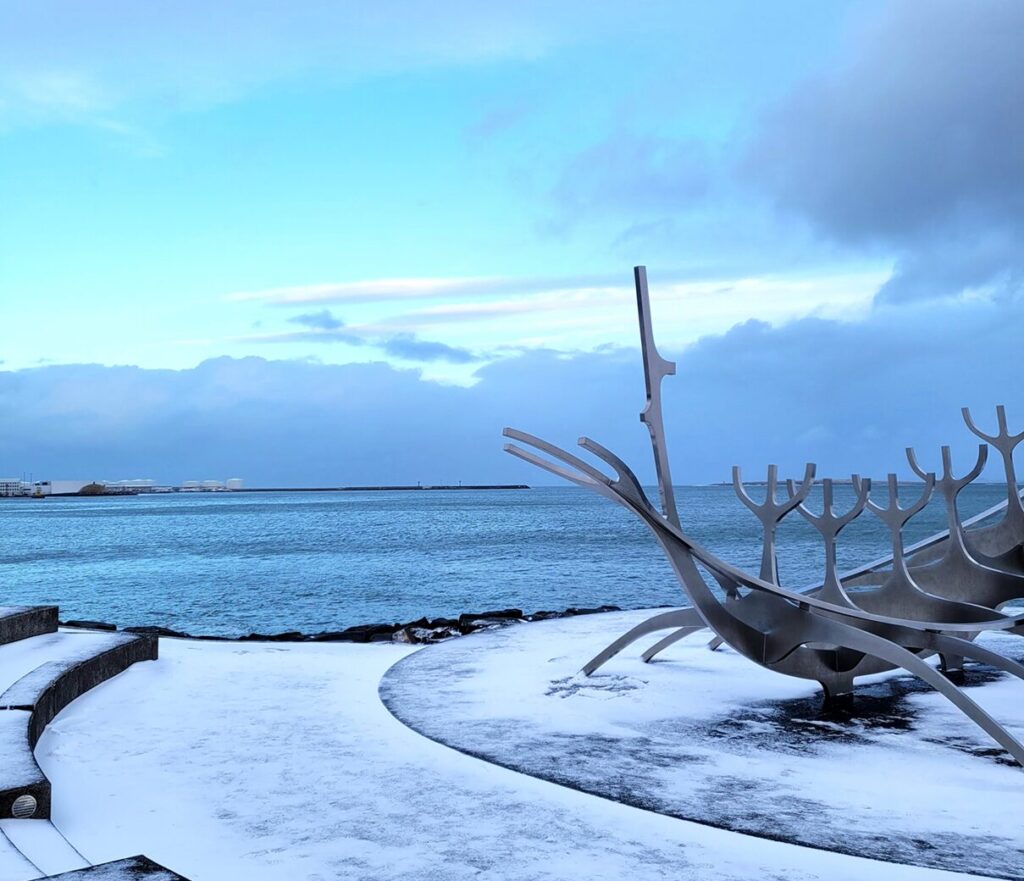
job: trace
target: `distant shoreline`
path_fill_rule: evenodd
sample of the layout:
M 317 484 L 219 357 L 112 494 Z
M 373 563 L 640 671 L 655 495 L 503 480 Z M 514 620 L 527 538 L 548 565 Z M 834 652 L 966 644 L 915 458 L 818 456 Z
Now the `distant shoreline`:
M 219 495 L 253 493 L 313 493 L 336 492 L 439 491 L 484 491 L 529 490 L 531 486 L 524 484 L 506 484 L 484 485 L 460 484 L 458 485 L 382 485 L 360 486 L 310 487 L 253 487 L 230 489 L 162 489 L 158 490 L 144 489 L 120 489 L 116 491 L 92 494 L 74 493 L 53 493 L 42 496 L 2 496 L 0 500 L 17 500 L 24 499 L 38 501 L 50 498 L 86 498 L 90 499 L 105 498 L 119 498 L 139 496 Z
M 529 485 L 522 484 L 502 485 L 390 485 L 368 486 L 314 487 L 307 488 L 301 487 L 271 488 L 242 488 L 228 491 L 234 493 L 279 492 L 341 492 L 392 491 L 469 490 L 473 491 L 494 490 L 522 490 L 531 489 Z

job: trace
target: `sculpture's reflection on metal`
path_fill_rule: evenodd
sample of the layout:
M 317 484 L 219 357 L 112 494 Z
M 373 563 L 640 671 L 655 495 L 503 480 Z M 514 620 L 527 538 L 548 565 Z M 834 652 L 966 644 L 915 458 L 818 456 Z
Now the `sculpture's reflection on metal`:
M 641 416 L 651 433 L 664 514 L 651 505 L 634 473 L 615 455 L 589 438 L 580 438 L 581 447 L 605 462 L 615 473 L 614 479 L 578 457 L 524 432 L 506 428 L 505 435 L 552 458 L 510 443 L 505 450 L 541 468 L 613 500 L 635 513 L 652 531 L 672 565 L 693 609 L 663 613 L 631 630 L 585 666 L 588 674 L 638 637 L 664 628 L 697 628 L 701 622 L 750 660 L 780 673 L 818 681 L 829 695 L 850 692 L 855 677 L 900 666 L 930 684 L 1024 765 L 1024 746 L 951 682 L 921 659 L 922 652 L 977 658 L 1024 680 L 1024 666 L 966 640 L 982 630 L 1021 632 L 1020 620 L 976 605 L 945 600 L 923 592 L 908 575 L 901 537 L 902 525 L 926 502 L 933 476 L 920 500 L 908 508 L 899 508 L 894 477 L 890 479 L 890 504 L 885 508 L 872 503 L 872 509 L 890 524 L 894 534 L 894 574 L 876 594 L 888 589 L 886 605 L 898 606 L 907 598 L 920 599 L 950 614 L 927 620 L 916 605 L 909 616 L 874 612 L 805 593 L 791 591 L 767 580 L 750 576 L 708 552 L 684 533 L 675 513 L 661 411 L 660 380 L 674 372 L 674 365 L 659 356 L 654 346 L 645 273 L 639 267 L 635 273 L 648 402 Z M 702 574 L 701 567 L 720 584 L 729 586 L 725 601 L 712 590 Z M 868 505 L 866 482 L 860 482 L 856 490 Z

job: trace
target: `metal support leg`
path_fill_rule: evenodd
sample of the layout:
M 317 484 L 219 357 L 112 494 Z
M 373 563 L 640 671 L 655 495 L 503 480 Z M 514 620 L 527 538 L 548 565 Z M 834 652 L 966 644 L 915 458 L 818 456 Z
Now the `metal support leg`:
M 655 656 L 665 649 L 691 634 L 700 630 L 705 629 L 703 626 L 690 627 L 682 628 L 665 637 L 646 650 L 642 655 L 642 659 L 645 663 L 649 663 Z
M 636 626 L 612 643 L 584 666 L 581 671 L 588 676 L 629 645 L 646 635 L 661 630 L 683 628 L 701 628 L 706 626 L 695 608 L 686 608 L 660 614 Z

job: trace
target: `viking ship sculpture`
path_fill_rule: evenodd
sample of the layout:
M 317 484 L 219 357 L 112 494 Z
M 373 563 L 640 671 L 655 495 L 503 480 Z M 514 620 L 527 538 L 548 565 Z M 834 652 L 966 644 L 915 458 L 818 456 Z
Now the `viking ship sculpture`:
M 650 634 L 671 631 L 642 654 L 646 662 L 679 639 L 708 627 L 713 632 L 712 648 L 723 642 L 754 663 L 779 673 L 819 682 L 828 701 L 848 701 L 857 677 L 901 668 L 921 679 L 944 696 L 1024 766 L 1024 745 L 960 689 L 963 658 L 981 662 L 1024 680 L 1024 665 L 974 642 L 981 633 L 997 630 L 1024 636 L 1024 615 L 1005 615 L 1001 607 L 1024 596 L 1024 511 L 1014 469 L 1013 452 L 1024 436 L 1008 434 L 1003 407 L 997 409 L 999 434 L 986 436 L 963 410 L 969 429 L 999 451 L 1003 458 L 1008 490 L 1007 501 L 962 524 L 956 502 L 961 491 L 983 471 L 988 451 L 983 443 L 974 467 L 962 478 L 953 477 L 950 449 L 942 448 L 942 477 L 923 471 L 913 450 L 907 449 L 910 466 L 925 481 L 919 497 L 909 505 L 900 506 L 896 474 L 888 475 L 888 503 L 883 506 L 870 499 L 871 483 L 854 475 L 855 503 L 846 513 L 835 512 L 832 481 L 823 480 L 823 510 L 817 515 L 806 504 L 814 479 L 815 465 L 808 465 L 800 486 L 788 480 L 786 497 L 779 498 L 778 468 L 769 466 L 765 501 L 759 505 L 745 492 L 738 467 L 732 472 L 736 493 L 763 524 L 763 552 L 759 576 L 748 575 L 701 546 L 684 531 L 676 506 L 662 418 L 661 381 L 675 372 L 675 364 L 661 357 L 654 342 L 645 267 L 634 268 L 647 401 L 640 417 L 650 433 L 661 506 L 653 505 L 632 470 L 611 451 L 585 436 L 578 445 L 608 466 L 612 476 L 580 458 L 530 434 L 507 427 L 503 434 L 520 444 L 506 444 L 506 451 L 551 473 L 608 498 L 630 510 L 648 526 L 670 562 L 691 606 L 658 614 L 622 635 L 582 668 L 588 677 L 626 647 Z M 819 586 L 797 592 L 780 585 L 775 547 L 777 525 L 795 509 L 819 531 L 825 546 L 825 572 Z M 889 526 L 893 550 L 889 556 L 842 576 L 836 569 L 836 541 L 841 530 L 867 509 Z M 925 507 L 935 489 L 945 500 L 949 530 L 906 549 L 902 537 L 907 521 Z M 1004 510 L 1000 522 L 977 530 L 966 528 L 990 520 Z M 925 661 L 931 655 L 939 656 L 941 671 Z

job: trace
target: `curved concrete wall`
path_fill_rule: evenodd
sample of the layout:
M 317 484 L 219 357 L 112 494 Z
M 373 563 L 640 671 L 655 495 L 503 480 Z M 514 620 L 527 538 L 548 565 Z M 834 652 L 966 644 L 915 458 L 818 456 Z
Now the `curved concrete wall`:
M 37 806 L 33 818 L 44 819 L 50 817 L 50 785 L 35 760 L 33 750 L 46 727 L 61 710 L 81 695 L 139 661 L 154 660 L 158 657 L 158 638 L 148 635 L 129 636 L 124 634 L 124 639 L 100 652 L 70 663 L 55 661 L 43 665 L 16 682 L 0 696 L 0 731 L 6 732 L 0 742 L 5 752 L 15 750 L 18 755 L 4 756 L 5 762 L 0 768 L 0 819 L 12 817 L 12 806 L 19 795 L 30 794 L 37 800 Z

